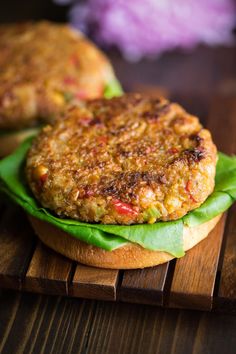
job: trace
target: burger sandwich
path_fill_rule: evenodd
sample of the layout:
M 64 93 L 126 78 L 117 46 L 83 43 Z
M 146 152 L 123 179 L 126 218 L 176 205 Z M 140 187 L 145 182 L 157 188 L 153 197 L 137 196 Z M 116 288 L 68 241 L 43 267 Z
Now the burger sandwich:
M 45 244 L 62 254 L 81 263 L 99 267 L 121 269 L 142 268 L 157 265 L 178 257 L 184 256 L 185 252 L 205 238 L 218 222 L 223 212 L 229 208 L 236 198 L 236 158 L 218 153 L 209 131 L 203 128 L 197 117 L 190 115 L 181 107 L 162 98 L 137 94 L 127 94 L 116 98 L 91 100 L 69 108 L 62 118 L 44 127 L 36 138 L 25 141 L 15 153 L 0 162 L 1 189 L 5 192 L 29 214 L 29 218 L 36 233 Z

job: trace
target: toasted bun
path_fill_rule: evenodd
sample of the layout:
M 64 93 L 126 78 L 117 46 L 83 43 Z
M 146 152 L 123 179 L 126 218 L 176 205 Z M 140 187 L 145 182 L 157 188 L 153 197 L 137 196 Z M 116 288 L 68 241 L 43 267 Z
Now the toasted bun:
M 10 132 L 0 136 L 0 157 L 3 157 L 8 155 L 12 153 L 20 144 L 22 142 L 27 138 L 38 132 L 39 128 L 30 128 L 26 129 L 22 129 L 24 130 Z
M 50 224 L 37 219 L 33 217 L 29 218 L 36 233 L 42 241 L 45 244 L 56 251 L 78 262 L 88 265 L 102 268 L 119 269 L 131 269 L 149 267 L 164 263 L 174 258 L 173 256 L 165 252 L 159 251 L 151 251 L 143 248 L 136 244 L 130 243 L 113 251 L 107 251 L 97 247 L 85 243 L 75 238 L 63 231 Z M 205 223 L 195 227 L 188 227 L 184 226 L 183 240 L 184 244 L 184 250 L 186 251 L 190 249 L 206 237 L 219 221 L 222 215 L 218 215 L 218 216 Z

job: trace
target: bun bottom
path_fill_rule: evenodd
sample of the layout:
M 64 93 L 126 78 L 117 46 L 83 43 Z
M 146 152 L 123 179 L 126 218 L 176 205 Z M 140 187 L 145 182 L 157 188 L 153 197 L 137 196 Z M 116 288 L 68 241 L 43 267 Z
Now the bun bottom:
M 120 269 L 132 269 L 149 267 L 161 264 L 169 261 L 174 258 L 171 254 L 161 251 L 152 251 L 145 249 L 137 244 L 131 243 L 112 251 L 107 251 L 79 240 L 63 231 L 50 224 L 30 216 L 29 218 L 36 233 L 43 243 L 54 250 L 71 259 L 84 264 L 101 268 Z M 221 214 L 205 223 L 195 227 L 191 227 L 184 226 L 183 238 L 184 248 L 185 252 L 190 249 L 202 240 L 207 237 L 210 232 L 215 226 L 221 218 Z
M 39 128 L 27 128 L 29 129 L 25 129 L 18 131 L 10 131 L 7 133 L 0 136 L 0 157 L 3 157 L 8 155 L 12 153 L 25 139 L 38 132 Z

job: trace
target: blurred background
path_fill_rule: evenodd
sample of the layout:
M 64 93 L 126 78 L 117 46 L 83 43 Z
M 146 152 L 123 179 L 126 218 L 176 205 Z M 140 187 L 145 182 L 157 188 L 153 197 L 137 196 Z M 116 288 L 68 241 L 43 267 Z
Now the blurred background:
M 120 81 L 126 90 L 161 92 L 180 102 L 193 113 L 198 114 L 203 120 L 206 115 L 209 100 L 217 95 L 226 95 L 236 94 L 236 0 L 230 0 L 116 0 L 20 0 L 1 0 L 0 23 L 28 20 L 35 20 L 46 19 L 59 22 L 68 22 L 73 26 L 83 31 L 104 50 L 110 58 Z

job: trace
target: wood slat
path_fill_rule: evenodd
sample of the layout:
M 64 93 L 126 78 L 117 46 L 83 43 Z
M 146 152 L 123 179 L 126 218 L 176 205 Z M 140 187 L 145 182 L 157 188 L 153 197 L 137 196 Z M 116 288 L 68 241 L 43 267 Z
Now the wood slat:
M 53 354 L 89 353 L 86 349 L 87 338 L 94 315 L 96 303 L 91 301 L 87 301 L 80 299 L 69 299 L 65 297 L 55 296 L 42 296 L 38 294 L 27 293 L 21 294 L 16 292 L 4 290 L 0 296 L 0 354 L 37 354 L 42 353 Z
M 223 261 L 220 280 L 218 296 L 217 297 L 217 303 L 218 307 L 231 308 L 234 306 L 235 311 L 236 309 L 236 206 L 235 204 L 229 213 L 227 222 L 226 235 L 226 242 Z
M 105 269 L 101 269 L 87 266 L 78 264 L 76 268 L 71 287 L 70 292 L 70 296 L 89 298 L 89 299 L 110 300 L 116 300 L 116 289 L 118 278 L 119 271 L 115 270 Z
M 23 211 L 11 205 L 11 208 L 6 208 L 0 223 L 0 287 L 3 287 L 15 289 L 20 289 L 22 284 L 23 279 L 27 269 L 35 243 L 34 233 Z
M 226 216 L 224 214 L 221 219 L 206 239 L 201 242 L 192 249 L 188 251 L 184 257 L 177 260 L 170 292 L 170 298 L 169 305 L 172 307 L 188 308 L 206 310 L 211 310 L 212 306 L 213 295 L 216 276 L 218 263 L 222 241 Z
M 222 96 L 217 96 L 212 99 L 208 123 L 209 129 L 212 131 L 213 137 L 219 149 L 224 152 L 230 154 L 236 154 L 236 95 Z M 231 309 L 236 306 L 236 230 L 236 205 L 234 205 L 229 212 L 229 213 L 226 231 L 226 241 L 222 264 L 222 267 L 218 292 L 218 295 L 215 302 L 217 307 L 222 309 L 225 308 Z
M 167 263 L 155 267 L 138 270 L 128 270 L 124 272 L 124 274 L 120 290 L 120 294 L 119 296 L 120 300 L 135 303 L 140 303 L 158 305 L 163 305 L 164 297 L 164 288 L 170 264 L 171 263 Z
M 51 250 L 45 246 L 39 241 L 32 258 L 27 272 L 23 286 L 23 289 L 29 291 L 47 294 L 64 295 L 68 295 L 68 283 L 70 279 L 70 275 L 72 267 L 72 261 L 55 252 Z
M 198 311 L 162 310 L 164 309 L 152 306 L 132 305 L 125 303 L 111 303 L 99 302 L 96 308 L 95 315 L 92 320 L 92 325 L 90 329 L 85 353 L 94 354 L 155 354 L 235 354 L 236 340 L 236 316 L 228 316 L 221 314 L 215 314 Z

